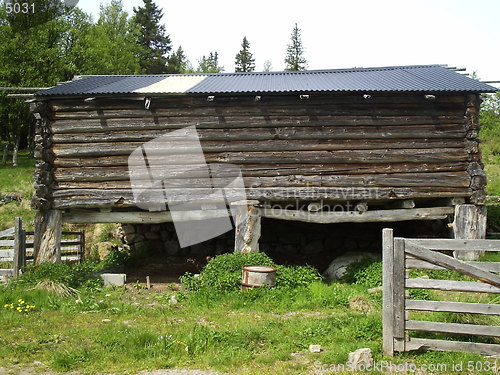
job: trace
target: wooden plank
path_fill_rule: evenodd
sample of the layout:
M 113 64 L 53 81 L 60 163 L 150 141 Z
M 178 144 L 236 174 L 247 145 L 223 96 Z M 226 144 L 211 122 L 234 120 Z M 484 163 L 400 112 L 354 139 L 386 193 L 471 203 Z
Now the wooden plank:
M 421 259 L 448 269 L 471 277 L 481 281 L 495 286 L 500 288 L 500 276 L 481 269 L 472 264 L 459 260 L 438 252 L 434 252 L 429 250 L 424 247 L 415 244 L 410 241 L 407 241 L 405 249 L 406 253 L 410 254 Z
M 14 246 L 14 240 L 0 240 L 0 246 L 3 247 L 7 246 L 12 247 Z
M 46 211 L 39 211 L 35 219 L 35 242 L 34 246 L 35 264 L 37 265 L 43 262 L 58 262 L 61 258 L 60 246 L 61 236 L 62 212 L 58 210 L 50 210 Z
M 453 323 L 449 323 L 426 321 L 420 321 L 410 320 L 406 322 L 406 330 L 412 331 L 419 331 L 443 333 L 471 335 L 494 337 L 500 337 L 500 327 L 483 325 Z
M 0 276 L 7 276 L 12 277 L 14 276 L 14 272 L 13 269 L 0 269 Z
M 405 307 L 407 310 L 428 311 L 450 312 L 475 314 L 494 315 L 500 315 L 500 305 L 475 303 L 455 302 L 438 301 L 416 300 L 411 300 L 407 299 L 405 303 Z
M 440 270 L 445 270 L 446 268 L 419 259 L 409 258 L 412 256 L 407 256 L 406 261 L 406 269 L 419 269 Z M 500 273 L 500 262 L 468 262 L 466 263 L 471 264 L 476 267 L 489 272 Z
M 470 240 L 464 239 L 425 239 L 407 238 L 406 241 L 413 244 L 424 247 L 430 250 L 446 250 L 450 251 L 457 250 L 465 250 L 488 251 L 500 251 L 500 240 L 492 240 L 474 239 Z
M 406 324 L 405 319 L 405 273 L 405 241 L 401 238 L 394 238 L 394 256 L 393 260 L 394 264 L 393 273 L 393 288 L 394 330 L 393 334 L 394 336 L 394 349 L 397 351 L 405 351 L 405 328 Z
M 500 352 L 500 345 L 496 344 L 488 344 L 482 343 L 466 342 L 443 340 L 431 339 L 411 338 L 409 342 L 406 343 L 406 350 L 431 350 L 451 352 L 460 352 L 475 353 L 485 355 L 498 355 Z
M 430 208 L 400 209 L 390 210 L 375 210 L 363 212 L 350 211 L 342 212 L 308 212 L 296 210 L 290 210 L 266 208 L 261 209 L 261 213 L 262 217 L 284 220 L 295 221 L 300 221 L 318 223 L 364 222 L 391 222 L 395 221 L 443 219 L 452 213 L 453 209 L 449 207 L 432 207 Z
M 407 279 L 405 284 L 406 288 L 415 289 L 426 289 L 450 291 L 470 292 L 487 293 L 493 293 L 500 294 L 500 289 L 492 285 L 479 282 L 457 281 L 428 279 L 416 278 Z
M 10 259 L 13 260 L 14 256 L 14 249 L 6 249 L 8 250 L 3 249 L 5 250 L 0 250 L 0 258 Z
M 383 308 L 382 315 L 383 337 L 383 354 L 389 356 L 394 356 L 394 312 L 393 308 L 394 300 L 393 288 L 394 278 L 394 244 L 393 229 L 388 228 L 384 228 L 382 234 L 382 252 L 383 277 L 382 300 Z
M 13 263 L 14 276 L 19 276 L 21 269 L 25 262 L 25 261 L 24 232 L 22 226 L 22 220 L 20 217 L 16 217 L 15 220 L 14 245 L 14 256 Z
M 13 228 L 9 228 L 0 232 L 0 238 L 6 237 L 10 237 L 14 235 L 15 229 L 15 227 L 11 227 Z

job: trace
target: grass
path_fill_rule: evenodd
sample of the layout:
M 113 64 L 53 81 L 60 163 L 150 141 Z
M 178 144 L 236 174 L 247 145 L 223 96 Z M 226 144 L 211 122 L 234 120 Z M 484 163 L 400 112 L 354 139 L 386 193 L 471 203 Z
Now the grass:
M 26 273 L 25 281 L 0 286 L 0 350 L 0 367 L 8 368 L 17 362 L 20 366 L 33 367 L 34 360 L 42 362 L 41 370 L 78 371 L 89 374 L 98 372 L 133 373 L 146 369 L 171 368 L 209 368 L 233 374 L 298 374 L 309 373 L 320 367 L 346 363 L 349 352 L 362 347 L 371 347 L 376 362 L 387 361 L 397 364 L 411 363 L 420 366 L 446 365 L 448 370 L 462 363 L 463 373 L 478 373 L 467 368 L 468 361 L 486 368 L 490 360 L 480 355 L 457 353 L 424 352 L 399 354 L 394 358 L 384 358 L 381 352 L 381 294 L 367 294 L 367 289 L 378 283 L 380 267 L 372 263 L 352 277 L 352 282 L 324 283 L 317 280 L 301 288 L 261 289 L 244 291 L 231 290 L 221 293 L 215 288 L 193 292 L 179 291 L 173 286 L 162 292 L 140 288 L 102 288 L 98 281 L 85 279 L 82 275 L 96 264 L 83 265 L 77 273 L 62 264 L 54 268 L 41 268 L 30 275 Z M 33 161 L 24 151 L 20 156 L 20 168 L 0 167 L 1 193 L 15 192 L 21 195 L 22 201 L 0 205 L 0 230 L 12 226 L 14 216 L 22 216 L 28 228 L 35 212 L 29 208 L 32 192 Z M 411 319 L 435 319 L 500 325 L 499 317 L 478 318 L 469 314 L 457 319 L 457 314 L 416 313 Z M 109 241 L 113 225 L 91 226 L 71 226 L 66 229 L 86 229 L 88 247 L 93 249 L 98 242 Z M 493 162 L 485 166 L 489 176 L 488 191 L 490 195 L 500 194 L 500 167 Z M 452 299 L 498 303 L 498 297 L 460 294 Z M 489 206 L 490 224 L 500 227 L 500 212 L 497 206 Z M 16 303 L 20 299 L 33 308 L 22 312 L 3 306 Z M 439 292 L 414 294 L 410 298 L 440 298 Z M 320 344 L 323 349 L 321 353 L 308 353 L 309 344 Z M 488 261 L 500 261 L 498 254 L 488 254 Z M 457 278 L 448 272 L 430 276 Z M 490 369 L 481 373 L 496 373 Z M 170 302 L 173 295 L 178 303 Z

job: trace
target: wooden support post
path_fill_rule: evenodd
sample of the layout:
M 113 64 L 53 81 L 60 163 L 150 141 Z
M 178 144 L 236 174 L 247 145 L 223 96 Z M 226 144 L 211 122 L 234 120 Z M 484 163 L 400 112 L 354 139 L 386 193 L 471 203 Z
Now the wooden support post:
M 479 206 L 471 204 L 464 204 L 455 206 L 455 216 L 453 225 L 454 235 L 454 239 L 484 239 L 486 236 L 486 228 L 487 210 L 485 206 Z M 454 250 L 454 257 L 465 260 L 477 260 L 485 252 L 475 251 Z
M 252 200 L 234 202 L 231 204 L 236 209 L 235 222 L 235 246 L 234 251 L 243 253 L 254 252 L 259 252 L 259 240 L 261 233 L 261 218 L 259 210 L 256 206 L 259 202 Z
M 393 262 L 394 246 L 393 229 L 385 228 L 383 231 L 383 252 L 382 256 L 383 270 L 383 284 L 382 288 L 383 302 L 382 320 L 383 330 L 383 354 L 387 356 L 394 356 L 393 323 L 394 318 L 393 303 Z
M 26 258 L 26 249 L 25 232 L 22 227 L 22 220 L 20 217 L 16 217 L 15 220 L 14 245 L 14 257 L 13 272 L 15 277 L 19 276 L 22 268 L 25 264 Z
M 37 213 L 35 220 L 35 229 L 34 250 L 35 264 L 37 265 L 43 262 L 57 262 L 61 260 L 61 251 L 60 247 L 61 239 L 62 213 L 58 210 L 42 210 Z

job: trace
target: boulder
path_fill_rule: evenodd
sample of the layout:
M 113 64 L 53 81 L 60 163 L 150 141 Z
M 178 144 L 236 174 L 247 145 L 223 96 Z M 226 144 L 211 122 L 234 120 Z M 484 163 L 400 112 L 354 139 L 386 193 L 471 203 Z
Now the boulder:
M 360 261 L 367 258 L 375 259 L 380 258 L 381 255 L 367 252 L 350 252 L 340 256 L 336 258 L 331 262 L 329 266 L 323 274 L 323 277 L 328 280 L 340 280 L 344 276 L 349 265 Z

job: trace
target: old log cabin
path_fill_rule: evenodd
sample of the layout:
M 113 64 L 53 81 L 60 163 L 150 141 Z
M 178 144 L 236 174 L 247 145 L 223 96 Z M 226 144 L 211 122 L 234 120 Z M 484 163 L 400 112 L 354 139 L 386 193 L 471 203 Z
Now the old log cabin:
M 456 236 L 481 235 L 484 218 L 485 181 L 478 140 L 480 93 L 495 92 L 495 88 L 440 65 L 374 68 L 288 72 L 167 75 L 82 76 L 36 94 L 30 106 L 37 119 L 35 188 L 34 207 L 39 210 L 36 222 L 36 246 L 38 256 L 51 260 L 57 252 L 61 223 L 161 223 L 173 220 L 168 211 L 145 210 L 137 205 L 132 191 L 127 161 L 131 153 L 145 143 L 170 132 L 195 125 L 207 163 L 232 164 L 241 168 L 248 208 L 259 218 L 252 223 L 237 222 L 235 251 L 256 250 L 260 217 L 318 223 L 368 222 L 442 219 L 456 214 L 455 221 L 472 228 L 455 228 Z

